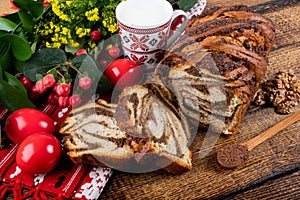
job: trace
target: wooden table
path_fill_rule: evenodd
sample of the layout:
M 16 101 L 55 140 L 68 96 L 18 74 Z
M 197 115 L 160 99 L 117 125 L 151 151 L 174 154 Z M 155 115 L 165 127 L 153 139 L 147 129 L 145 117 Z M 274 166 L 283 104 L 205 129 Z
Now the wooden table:
M 216 157 L 216 151 L 226 144 L 236 142 L 243 142 L 253 137 L 276 123 L 287 116 L 276 114 L 272 108 L 265 108 L 251 107 L 242 121 L 236 134 L 230 137 L 221 137 L 213 148 L 205 158 L 199 159 L 199 153 L 205 133 L 199 133 L 192 146 L 194 160 L 192 170 L 181 175 L 172 175 L 162 170 L 143 174 L 130 174 L 116 171 L 101 195 L 101 199 L 300 199 L 300 122 L 294 124 L 259 146 L 253 150 L 249 160 L 242 166 L 231 170 L 223 168 L 217 164 Z M 254 10 L 271 19 L 274 23 L 276 27 L 276 42 L 269 57 L 269 66 L 267 76 L 269 77 L 279 70 L 293 69 L 300 79 L 300 0 L 241 0 L 237 1 L 225 0 L 207 0 L 207 7 L 231 5 L 236 4 L 244 4 L 249 6 Z

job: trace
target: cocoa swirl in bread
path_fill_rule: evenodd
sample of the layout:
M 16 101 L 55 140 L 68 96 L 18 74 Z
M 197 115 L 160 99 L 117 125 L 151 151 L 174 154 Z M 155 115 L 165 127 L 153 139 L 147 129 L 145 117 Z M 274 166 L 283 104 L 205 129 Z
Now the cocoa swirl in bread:
M 175 96 L 163 86 L 152 83 L 149 83 L 142 86 L 141 85 L 125 88 L 120 97 L 116 110 L 116 120 L 119 127 L 134 138 L 147 139 L 147 152 L 135 158 L 141 163 L 149 163 L 154 162 L 158 166 L 171 172 L 180 173 L 187 170 L 190 170 L 192 166 L 191 161 L 191 154 L 189 147 L 191 140 L 189 125 L 185 117 L 180 111 Z M 144 146 L 142 145 L 136 149 L 137 152 L 141 152 L 145 151 Z
M 157 170 L 163 168 L 172 173 L 180 173 L 192 169 L 191 158 L 191 153 L 188 147 L 189 143 L 189 128 L 187 123 L 171 102 L 166 102 L 163 98 L 170 98 L 164 89 L 158 92 L 158 86 L 153 86 L 149 85 L 146 87 L 140 86 L 129 88 L 121 94 L 121 99 L 119 104 L 110 104 L 103 100 L 100 100 L 95 103 L 88 103 L 78 108 L 72 110 L 59 131 L 62 137 L 64 146 L 70 159 L 77 164 L 86 164 L 106 166 L 119 170 L 127 172 L 145 172 Z M 122 130 L 118 125 L 116 119 L 141 125 L 141 127 L 129 128 L 121 126 Z M 134 118 L 128 115 L 132 110 L 134 113 Z M 132 107 L 124 107 L 127 101 Z M 145 96 L 144 102 L 140 102 L 143 95 Z M 143 112 L 142 116 L 138 116 L 139 111 Z M 129 121 L 133 118 L 134 122 Z
M 95 103 L 88 103 L 71 111 L 59 131 L 62 137 L 64 146 L 68 155 L 73 162 L 77 164 L 88 164 L 113 167 L 113 168 L 120 165 L 126 168 L 126 164 L 131 162 L 134 152 L 130 150 L 130 146 L 126 143 L 127 137 L 126 133 L 117 127 L 114 115 L 116 105 L 110 104 L 103 100 L 100 100 Z
M 215 7 L 207 10 L 201 15 L 190 20 L 188 26 L 184 35 L 172 46 L 167 54 L 157 66 L 154 75 L 154 80 L 158 83 L 166 86 L 174 93 L 177 98 L 182 112 L 196 125 L 202 128 L 210 127 L 212 131 L 220 132 L 224 134 L 233 134 L 247 110 L 254 95 L 258 88 L 259 82 L 263 80 L 266 72 L 268 63 L 266 55 L 269 53 L 275 41 L 274 25 L 270 20 L 258 14 L 253 12 L 246 6 L 233 6 L 231 7 Z

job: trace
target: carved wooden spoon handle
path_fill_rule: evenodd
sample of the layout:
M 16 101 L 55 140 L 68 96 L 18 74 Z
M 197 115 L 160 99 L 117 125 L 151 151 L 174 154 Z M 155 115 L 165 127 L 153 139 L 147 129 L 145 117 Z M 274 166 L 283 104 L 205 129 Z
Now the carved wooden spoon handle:
M 248 141 L 241 144 L 242 145 L 246 147 L 250 151 L 260 144 L 266 140 L 270 138 L 274 135 L 300 119 L 300 111 L 297 111 L 297 112 L 288 117 L 281 121 L 277 124 L 269 129 L 263 132 L 257 136 Z

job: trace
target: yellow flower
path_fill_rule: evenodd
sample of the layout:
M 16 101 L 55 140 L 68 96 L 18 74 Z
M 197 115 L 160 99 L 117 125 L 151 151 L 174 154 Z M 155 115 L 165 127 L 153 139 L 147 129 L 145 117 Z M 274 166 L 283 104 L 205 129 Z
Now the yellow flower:
M 99 9 L 98 11 L 98 8 L 95 8 L 89 11 L 87 11 L 86 10 L 85 15 L 89 21 L 97 21 L 101 18 L 98 16 Z
M 118 26 L 116 22 L 110 17 L 109 18 L 105 18 L 102 22 L 103 26 L 108 29 L 109 32 L 114 33 L 118 30 Z
M 64 27 L 63 26 L 61 33 L 61 34 L 68 35 L 68 34 L 70 31 L 68 28 Z
M 65 45 L 69 45 L 74 48 L 80 47 L 87 48 L 94 48 L 97 46 L 97 42 L 91 40 L 90 35 L 91 30 L 100 30 L 103 34 L 103 38 L 109 37 L 111 33 L 115 33 L 118 29 L 115 16 L 115 9 L 118 3 L 123 0 L 45 0 L 52 3 L 52 11 L 48 12 L 46 18 L 41 18 L 36 26 L 34 32 L 36 41 L 40 41 L 41 47 L 61 48 Z
M 70 40 L 70 43 L 72 47 L 79 47 L 81 45 L 79 43 L 73 40 Z
M 68 0 L 65 2 L 67 6 L 70 6 L 72 3 L 72 1 L 70 0 Z
M 61 44 L 59 43 L 52 43 L 46 42 L 46 47 L 49 48 L 60 48 L 61 46 Z
M 83 29 L 81 28 L 77 28 L 76 31 L 77 36 L 78 35 L 82 33 L 83 31 Z
M 60 9 L 61 8 L 61 4 L 59 4 L 59 0 L 53 0 L 52 5 L 52 11 L 62 20 L 66 21 L 71 22 L 71 21 L 68 16 L 69 15 L 64 14 Z
M 88 42 L 88 43 L 91 48 L 95 48 L 97 46 L 95 42 L 91 41 Z
M 91 29 L 89 28 L 77 28 L 76 31 L 76 36 L 77 34 L 79 38 L 81 38 L 90 34 Z
M 49 24 L 51 30 L 52 29 L 54 28 L 54 24 L 51 20 Z
M 54 25 L 55 29 L 55 32 L 59 32 L 60 31 L 60 27 L 56 25 Z

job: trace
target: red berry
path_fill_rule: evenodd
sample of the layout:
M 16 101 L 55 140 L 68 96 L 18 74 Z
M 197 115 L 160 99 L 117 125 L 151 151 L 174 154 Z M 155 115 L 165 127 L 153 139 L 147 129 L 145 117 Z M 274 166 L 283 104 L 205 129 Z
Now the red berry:
M 26 77 L 25 76 L 21 76 L 20 79 L 20 81 L 27 91 L 28 91 L 33 87 L 33 83 Z
M 108 49 L 108 54 L 113 57 L 118 57 L 120 53 L 120 50 L 118 46 L 112 46 L 112 47 Z
M 69 105 L 68 102 L 69 97 L 61 96 L 58 97 L 58 102 L 59 106 L 63 107 L 67 107 Z
M 87 54 L 87 51 L 84 49 L 79 49 L 75 54 L 75 56 L 78 56 L 82 54 Z
M 99 41 L 101 39 L 102 33 L 100 31 L 96 30 L 92 31 L 90 35 L 92 40 L 97 41 Z
M 53 91 L 56 91 L 58 84 L 59 86 L 58 82 L 55 82 L 53 87 Z
M 102 59 L 99 61 L 99 62 L 101 66 L 105 66 L 104 67 L 108 65 L 106 64 L 108 64 L 106 60 Z
M 68 102 L 70 106 L 71 105 L 73 107 L 78 107 L 81 103 L 82 101 L 80 96 L 76 94 L 73 95 L 68 98 Z
M 57 95 L 60 96 L 64 96 L 66 97 L 70 94 L 71 90 L 71 86 L 69 84 L 65 83 L 63 83 L 59 84 L 56 88 L 56 90 L 55 90 Z
M 45 8 L 50 4 L 51 4 L 51 1 L 45 0 L 43 2 L 44 9 Z
M 29 99 L 33 99 L 31 100 L 37 99 L 41 97 L 41 93 L 40 95 L 36 89 L 37 88 L 33 86 L 30 91 L 29 94 Z
M 92 83 L 92 81 L 89 77 L 85 76 L 87 77 L 80 78 L 79 81 L 79 87 L 83 89 L 84 90 L 86 90 L 90 88 Z
M 51 92 L 48 96 L 47 101 L 48 103 L 53 105 L 58 103 L 58 99 L 59 97 L 55 92 Z
M 51 74 L 46 75 L 44 78 L 43 76 L 42 82 L 44 86 L 48 88 L 52 88 L 54 85 L 56 81 L 55 80 L 54 76 Z
M 45 93 L 47 88 L 43 85 L 42 81 L 37 81 L 33 87 L 34 87 L 35 91 L 39 93 L 40 94 L 41 94 Z

